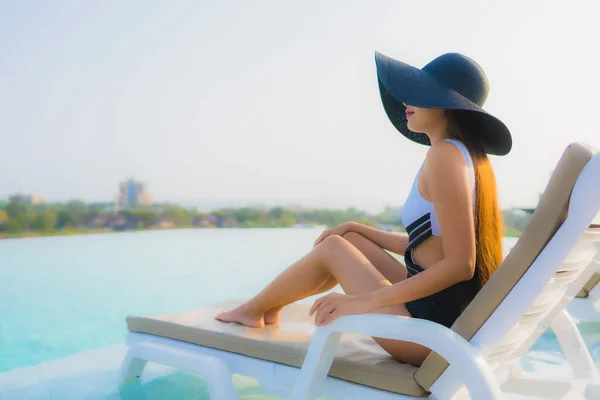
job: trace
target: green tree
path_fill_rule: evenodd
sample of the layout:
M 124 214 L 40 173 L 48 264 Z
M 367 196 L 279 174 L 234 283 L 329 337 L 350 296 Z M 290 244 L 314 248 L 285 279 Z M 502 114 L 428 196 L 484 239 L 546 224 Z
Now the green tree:
M 376 224 L 374 221 L 366 216 L 361 216 L 361 217 L 357 219 L 357 222 L 364 225 L 371 226 L 375 226 Z
M 37 231 L 44 232 L 51 232 L 55 230 L 57 226 L 58 215 L 55 211 L 50 209 L 46 209 L 41 211 L 37 213 L 36 217 L 32 224 L 32 228 Z
M 60 229 L 68 227 L 83 227 L 85 223 L 92 215 L 86 203 L 79 200 L 72 200 L 67 203 L 58 210 L 57 227 Z
M 182 207 L 173 205 L 175 206 L 170 206 L 163 211 L 163 216 L 172 219 L 176 225 L 181 226 L 192 226 L 192 217 L 190 212 L 186 209 Z
M 233 217 L 237 220 L 239 224 L 244 224 L 242 225 L 248 226 L 247 222 L 255 222 L 259 220 L 261 216 L 261 212 L 256 209 L 245 207 L 244 208 L 236 209 L 233 213 Z
M 76 226 L 82 226 L 85 222 L 91 215 L 89 208 L 85 202 L 78 200 L 72 200 L 67 203 L 67 209 L 71 212 Z
M 69 227 L 78 227 L 81 222 L 76 213 L 66 208 L 63 208 L 58 211 L 57 216 L 58 214 L 57 223 L 57 228 L 61 229 Z
M 160 214 L 154 210 L 148 209 L 135 209 L 132 213 L 131 218 L 136 221 L 136 225 L 139 225 L 144 228 L 147 228 L 158 222 L 160 219 Z
M 28 206 L 20 201 L 10 201 L 6 208 L 6 213 L 8 217 L 7 230 L 11 232 L 19 232 L 24 231 L 27 229 L 29 222 L 29 216 L 30 210 Z
M 289 227 L 293 226 L 296 222 L 296 220 L 293 215 L 289 214 L 286 213 L 279 218 L 278 221 L 277 225 L 281 227 Z
M 233 210 L 220 209 L 212 212 L 209 214 L 216 217 L 220 220 L 224 219 L 230 216 L 233 211 Z
M 271 208 L 268 213 L 269 217 L 270 217 L 276 220 L 280 219 L 283 215 L 285 210 L 281 207 L 273 207 L 275 208 Z

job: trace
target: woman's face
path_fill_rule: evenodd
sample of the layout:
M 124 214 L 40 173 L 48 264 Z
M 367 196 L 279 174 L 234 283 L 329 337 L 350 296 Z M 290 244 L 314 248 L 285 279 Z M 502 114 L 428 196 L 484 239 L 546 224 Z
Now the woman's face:
M 447 127 L 448 121 L 446 117 L 444 109 L 431 109 L 415 107 L 404 103 L 406 110 L 407 126 L 409 130 L 419 133 L 433 134 L 439 132 L 445 131 Z

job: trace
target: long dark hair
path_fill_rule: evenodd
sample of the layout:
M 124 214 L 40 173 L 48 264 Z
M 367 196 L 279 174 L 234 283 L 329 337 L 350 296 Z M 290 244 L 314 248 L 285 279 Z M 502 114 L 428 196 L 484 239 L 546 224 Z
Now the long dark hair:
M 475 133 L 478 128 L 477 114 L 469 111 L 455 110 L 446 110 L 446 115 L 449 121 L 451 136 L 466 146 L 472 158 L 475 171 L 475 226 L 476 248 L 476 263 L 475 274 L 478 279 L 481 288 L 496 270 L 502 261 L 503 218 L 499 207 L 495 175 L 489 159 Z

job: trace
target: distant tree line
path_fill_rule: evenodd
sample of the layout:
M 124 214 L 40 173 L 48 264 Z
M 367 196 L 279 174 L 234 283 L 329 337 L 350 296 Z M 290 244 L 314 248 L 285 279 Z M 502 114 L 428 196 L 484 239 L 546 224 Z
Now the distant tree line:
M 93 204 L 87 204 L 81 201 L 72 201 L 65 204 L 48 204 L 34 205 L 28 204 L 18 201 L 12 201 L 3 204 L 0 208 L 0 231 L 9 232 L 21 232 L 30 230 L 42 232 L 48 232 L 69 227 L 75 228 L 84 226 L 86 219 L 102 212 L 100 206 Z
M 216 228 L 223 227 L 291 227 L 297 224 L 334 226 L 346 221 L 354 221 L 371 226 L 384 226 L 399 230 L 403 229 L 398 210 L 388 207 L 380 214 L 372 214 L 353 208 L 343 210 L 327 209 L 301 209 L 280 207 L 264 208 L 245 207 L 239 208 L 223 208 L 208 212 L 201 212 L 196 209 L 183 207 L 173 204 L 159 204 L 152 207 L 127 209 L 115 211 L 112 203 L 87 203 L 77 200 L 64 203 L 29 204 L 18 201 L 0 202 L 0 233 L 11 234 L 38 232 L 42 234 L 64 231 L 149 229 L 153 228 L 194 227 Z M 517 236 L 525 227 L 528 221 L 528 215 L 505 210 L 504 216 L 507 232 Z

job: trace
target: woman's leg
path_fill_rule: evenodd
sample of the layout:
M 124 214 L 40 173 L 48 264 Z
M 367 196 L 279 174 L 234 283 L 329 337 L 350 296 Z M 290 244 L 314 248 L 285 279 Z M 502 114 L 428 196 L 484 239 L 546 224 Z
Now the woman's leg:
M 307 297 L 313 293 L 333 276 L 347 294 L 354 295 L 369 293 L 383 286 L 391 285 L 390 281 L 385 278 L 354 245 L 347 240 L 339 236 L 331 236 L 326 239 L 305 256 L 284 271 L 251 300 L 235 309 L 218 315 L 217 319 L 227 322 L 236 322 L 249 326 L 264 326 L 264 313 L 268 310 L 294 301 L 299 298 Z M 422 346 L 395 340 L 374 338 L 386 351 L 399 360 L 419 365 L 430 351 Z M 398 315 L 411 316 L 403 304 L 377 309 L 373 312 Z
M 279 308 L 303 298 L 308 297 L 329 282 L 332 275 L 326 267 L 325 262 L 326 255 L 332 246 L 330 246 L 335 239 L 323 241 L 307 254 L 282 272 L 258 294 L 241 306 L 229 312 L 220 314 L 215 317 L 225 322 L 237 322 L 247 326 L 260 327 L 264 326 L 264 316 L 265 312 L 274 308 Z M 337 235 L 337 239 L 343 239 Z
M 388 280 L 393 284 L 402 280 L 406 279 L 407 275 L 406 267 L 399 261 L 373 242 L 360 234 L 355 232 L 348 232 L 342 236 L 361 252 L 378 271 Z M 273 308 L 265 312 L 264 319 L 266 324 L 275 324 L 279 322 L 279 315 L 282 309 L 286 304 Z M 328 291 L 335 287 L 338 283 L 334 276 L 330 276 L 330 278 L 321 286 L 307 296 L 306 297 L 314 295 Z M 295 301 L 300 300 L 300 298 L 293 300 Z
M 383 275 L 393 284 L 403 280 L 407 278 L 407 270 L 404 264 L 388 253 L 378 245 L 360 234 L 355 232 L 349 232 L 343 235 L 343 237 L 356 247 L 360 252 L 364 254 L 367 258 L 379 271 Z

